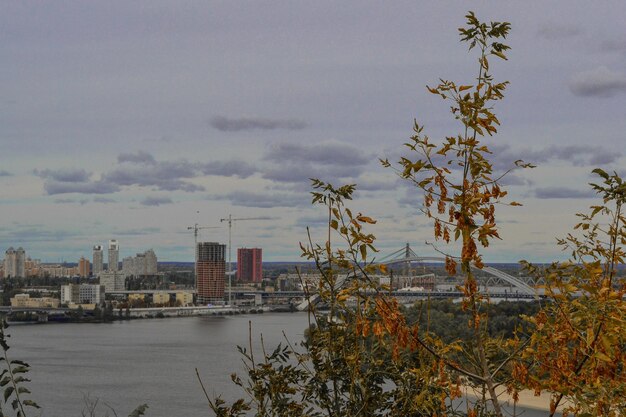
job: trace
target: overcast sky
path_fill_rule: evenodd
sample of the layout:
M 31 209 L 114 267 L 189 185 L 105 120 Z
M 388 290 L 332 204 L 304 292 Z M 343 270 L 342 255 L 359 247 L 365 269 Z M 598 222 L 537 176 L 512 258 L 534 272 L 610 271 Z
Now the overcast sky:
M 383 256 L 410 242 L 416 253 L 434 255 L 424 242 L 432 240 L 431 225 L 420 213 L 421 195 L 378 164 L 378 158 L 397 160 L 417 118 L 431 138 L 458 134 L 459 128 L 448 112 L 448 104 L 425 91 L 440 78 L 471 84 L 477 71 L 476 59 L 459 40 L 456 29 L 463 24 L 468 2 L 406 1 L 380 2 L 360 1 L 115 1 L 88 2 L 58 1 L 0 1 L 0 249 L 23 246 L 31 257 L 53 262 L 91 256 L 92 245 L 118 239 L 122 257 L 153 248 L 160 261 L 192 261 L 194 236 L 186 228 L 194 224 L 218 228 L 201 230 L 200 240 L 228 242 L 228 230 L 219 218 L 264 218 L 233 223 L 233 247 L 263 247 L 264 260 L 299 260 L 298 242 L 305 240 L 307 224 L 318 237 L 325 213 L 310 205 L 309 178 L 360 185 L 353 208 L 380 220 L 373 229 Z M 470 6 L 482 20 L 511 21 L 509 61 L 492 67 L 495 78 L 512 82 L 505 98 L 495 109 L 503 127 L 492 142 L 497 169 L 505 169 L 520 158 L 539 166 L 530 172 L 516 172 L 508 179 L 510 195 L 525 206 L 503 209 L 499 213 L 502 239 L 484 253 L 487 262 L 548 261 L 563 257 L 554 239 L 567 233 L 576 220 L 574 214 L 597 202 L 587 186 L 593 167 L 626 172 L 626 2 L 557 1 L 523 2 L 482 1 Z

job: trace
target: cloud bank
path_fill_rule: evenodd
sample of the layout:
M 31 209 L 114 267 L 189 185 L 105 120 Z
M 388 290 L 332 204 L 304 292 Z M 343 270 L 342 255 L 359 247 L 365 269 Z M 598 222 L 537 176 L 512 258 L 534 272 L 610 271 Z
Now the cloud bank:
M 216 116 L 210 119 L 210 125 L 214 128 L 220 131 L 227 132 L 258 130 L 274 130 L 278 129 L 291 130 L 301 130 L 307 127 L 309 125 L 305 121 L 297 119 L 280 119 L 258 118 L 245 117 L 235 118 L 229 118 L 222 116 Z
M 609 70 L 607 67 L 602 66 L 592 70 L 575 74 L 570 81 L 569 86 L 570 90 L 574 95 L 582 97 L 596 97 L 605 98 L 612 97 L 618 94 L 626 92 L 626 76 L 625 74 Z
M 117 165 L 108 171 L 102 173 L 99 179 L 92 179 L 93 174 L 81 169 L 66 169 L 56 170 L 50 169 L 34 170 L 35 174 L 44 180 L 44 191 L 49 195 L 73 193 L 90 194 L 110 194 L 120 191 L 125 187 L 137 186 L 158 191 L 176 191 L 193 192 L 204 191 L 205 187 L 189 182 L 193 179 L 205 175 L 246 178 L 256 173 L 256 168 L 250 164 L 239 160 L 214 161 L 205 163 L 191 162 L 185 159 L 170 161 L 164 161 L 156 160 L 153 155 L 143 151 L 133 153 L 122 153 L 117 156 Z
M 535 191 L 535 197 L 542 199 L 569 199 L 588 198 L 592 198 L 596 197 L 596 193 L 591 190 L 586 190 L 576 189 L 564 187 L 547 187 L 543 188 L 537 188 Z

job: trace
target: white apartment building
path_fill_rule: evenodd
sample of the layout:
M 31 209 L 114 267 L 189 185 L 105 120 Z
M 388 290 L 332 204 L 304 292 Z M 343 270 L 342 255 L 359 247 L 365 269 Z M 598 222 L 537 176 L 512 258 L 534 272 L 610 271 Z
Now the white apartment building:
M 127 257 L 122 260 L 122 271 L 127 276 L 148 276 L 157 274 L 157 259 L 156 255 L 152 249 L 151 249 L 143 253 L 139 253 L 134 257 Z
M 93 284 L 70 284 L 61 286 L 61 304 L 94 304 L 98 305 L 105 301 L 105 289 L 103 285 Z

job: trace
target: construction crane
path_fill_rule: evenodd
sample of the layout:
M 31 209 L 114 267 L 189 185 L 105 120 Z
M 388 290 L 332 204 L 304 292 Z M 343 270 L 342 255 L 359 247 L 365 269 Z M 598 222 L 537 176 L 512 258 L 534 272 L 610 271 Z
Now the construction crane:
M 232 218 L 232 214 L 229 214 L 228 218 L 221 218 L 219 222 L 227 222 L 229 230 L 228 252 L 228 278 L 229 276 L 228 285 L 229 283 L 228 292 L 228 301 L 230 307 L 232 304 L 232 250 L 231 246 L 232 240 L 232 226 L 233 222 L 251 220 L 271 220 L 271 217 L 262 217 L 240 218 Z
M 194 250 L 195 254 L 194 273 L 194 287 L 197 292 L 197 261 L 198 261 L 197 257 L 198 253 L 197 248 L 198 238 L 198 234 L 199 230 L 206 229 L 212 229 L 221 228 L 219 227 L 200 226 L 196 223 L 192 226 L 187 227 L 187 230 L 193 230 L 194 232 Z

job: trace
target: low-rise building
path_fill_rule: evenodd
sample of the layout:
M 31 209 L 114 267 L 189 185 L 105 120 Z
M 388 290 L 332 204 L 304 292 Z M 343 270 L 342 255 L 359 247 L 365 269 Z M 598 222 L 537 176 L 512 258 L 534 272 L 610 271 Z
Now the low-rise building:
M 15 297 L 11 298 L 11 306 L 18 308 L 58 308 L 60 303 L 59 299 L 50 297 L 30 298 L 30 294 L 16 294 Z
M 180 306 L 189 306 L 193 305 L 193 293 L 188 291 L 179 291 L 177 292 L 176 293 L 176 302 L 178 305 L 180 301 Z
M 164 305 L 169 304 L 170 300 L 170 296 L 168 292 L 155 292 L 153 295 L 153 304 L 158 305 Z
M 132 293 L 128 295 L 128 300 L 129 302 L 138 301 L 144 301 L 145 299 L 145 294 L 141 293 Z

